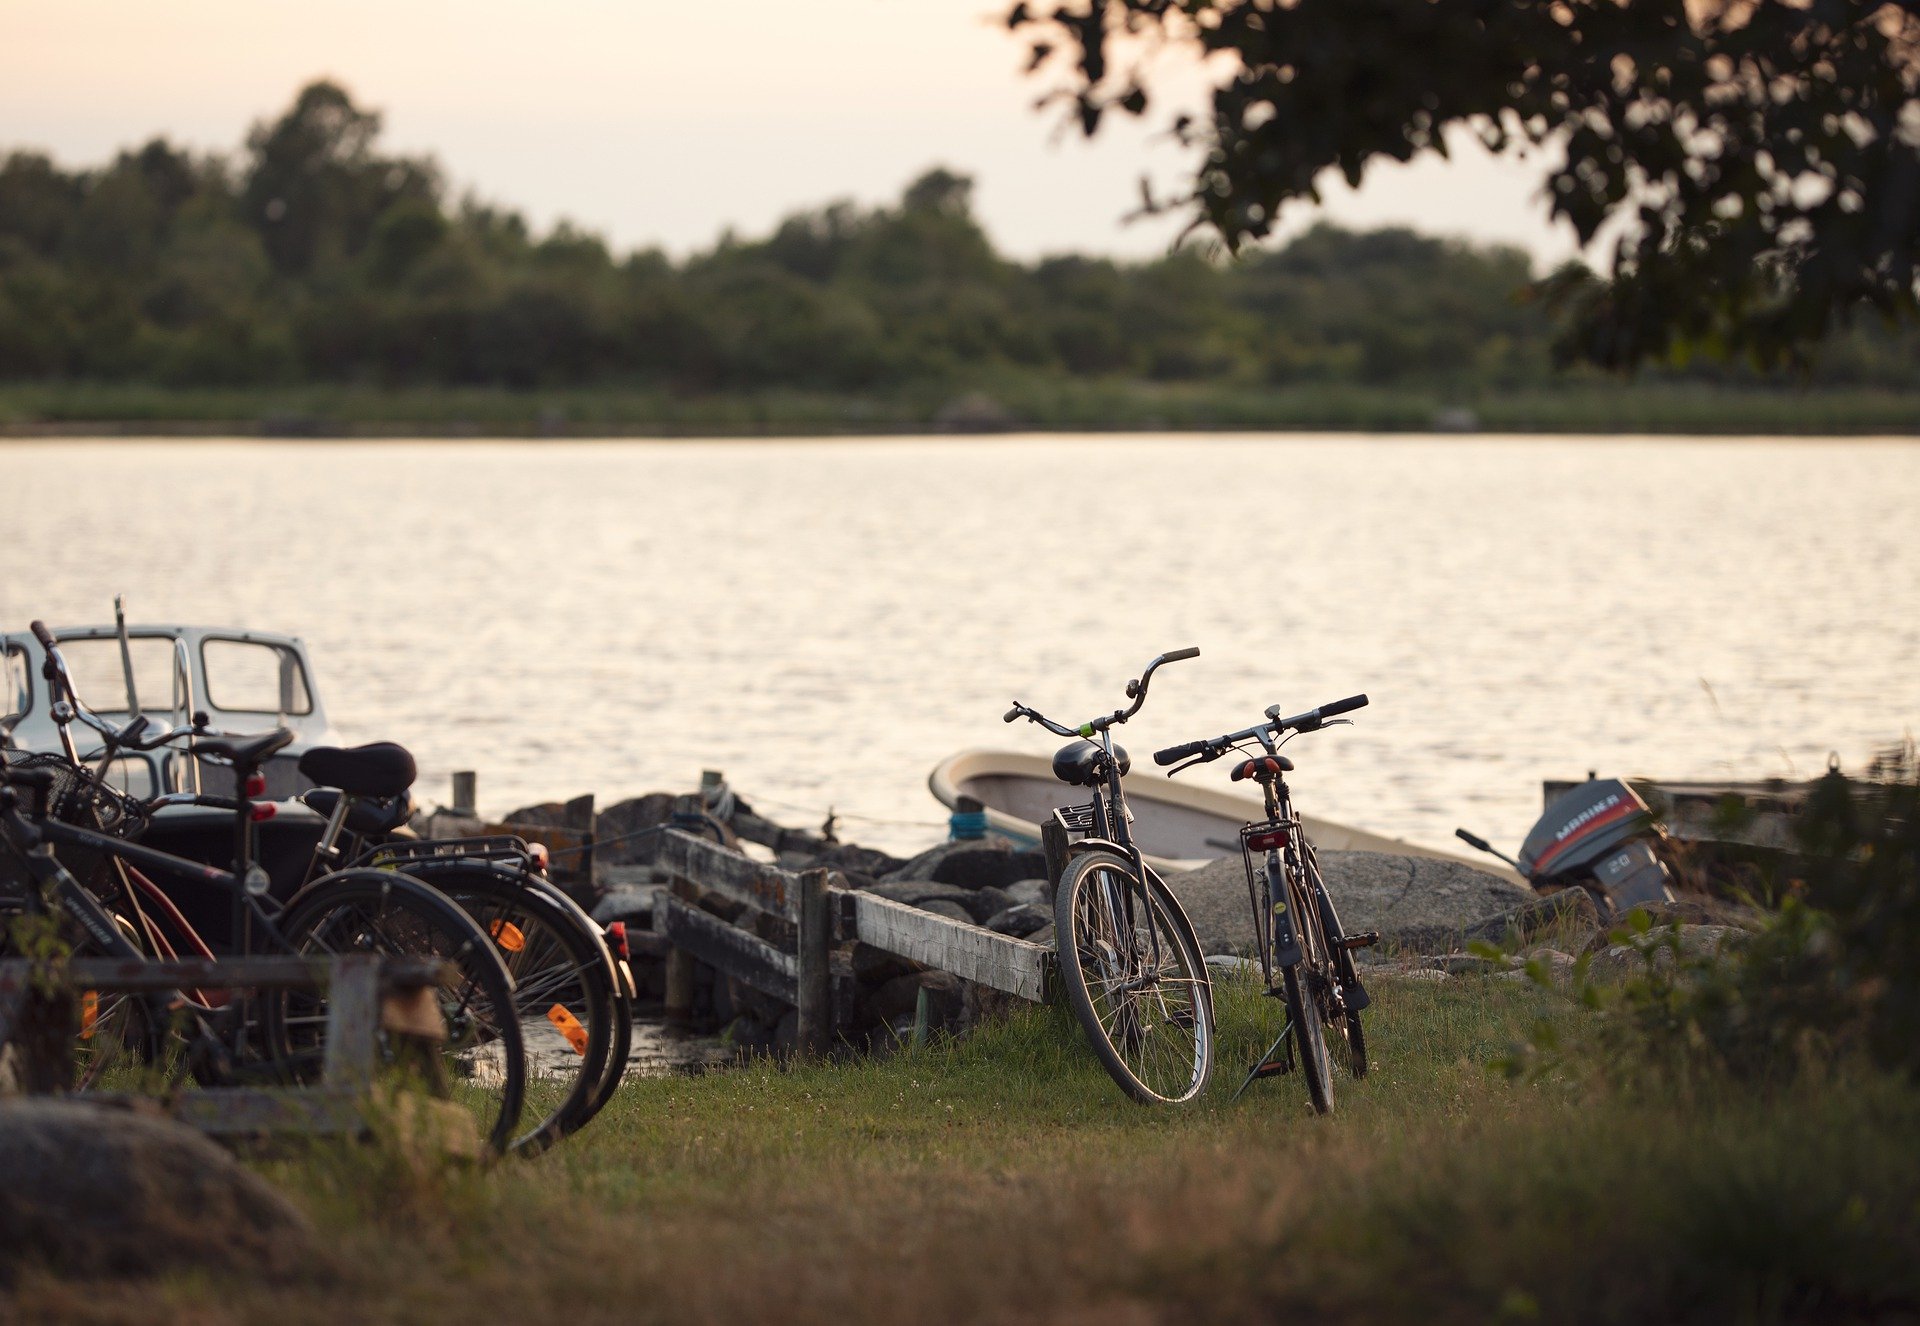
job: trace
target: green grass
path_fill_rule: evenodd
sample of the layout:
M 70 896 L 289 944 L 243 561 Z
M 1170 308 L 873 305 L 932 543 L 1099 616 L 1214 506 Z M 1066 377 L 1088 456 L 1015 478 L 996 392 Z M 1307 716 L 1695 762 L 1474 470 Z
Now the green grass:
M 685 396 L 659 389 L 614 387 L 517 391 L 489 388 L 383 388 L 323 384 L 279 388 L 187 389 L 100 383 L 0 385 L 0 435 L 77 434 L 396 436 L 727 436 L 938 432 L 951 405 L 972 395 L 988 398 L 1009 427 L 1064 431 L 1428 431 L 1450 410 L 1467 410 L 1478 430 L 1521 433 L 1910 434 L 1920 430 L 1920 391 L 1831 388 L 1718 388 L 1702 384 L 1645 381 L 1626 385 L 1575 378 L 1550 386 L 1512 389 L 1385 387 L 1330 383 L 1257 388 L 1229 384 L 1059 378 L 1003 371 L 974 382 L 901 384 L 865 394 L 786 390 Z
M 312 1213 L 327 1251 L 311 1276 L 274 1284 L 188 1273 L 145 1286 L 28 1278 L 0 1308 L 0 1319 L 313 1323 L 352 1321 L 768 1322 L 1317 1320 L 1438 1323 L 1513 1320 L 1620 1322 L 1889 1319 L 1920 1313 L 1920 1090 L 1879 1076 L 1847 1076 L 1759 1094 L 1705 1079 L 1621 1092 L 1592 1077 L 1525 1083 L 1490 1073 L 1485 1063 L 1542 1017 L 1578 1052 L 1586 1016 L 1553 995 L 1507 981 L 1467 979 L 1441 985 L 1380 981 L 1370 1027 L 1378 1070 L 1363 1083 L 1339 1082 L 1336 1115 L 1312 1117 L 1298 1078 L 1266 1079 L 1235 1104 L 1226 1099 L 1277 1013 L 1244 984 L 1221 991 L 1222 1053 L 1214 1090 L 1192 1111 L 1150 1112 L 1122 1100 L 1059 1010 L 1026 1010 L 967 1039 L 883 1061 L 631 1082 L 589 1133 L 539 1161 L 475 1173 L 439 1168 L 386 1148 L 327 1149 L 261 1166 Z

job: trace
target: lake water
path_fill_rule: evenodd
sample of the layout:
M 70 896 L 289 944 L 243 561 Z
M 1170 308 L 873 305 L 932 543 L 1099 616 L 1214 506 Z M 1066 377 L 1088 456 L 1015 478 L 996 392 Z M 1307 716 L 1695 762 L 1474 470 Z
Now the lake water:
M 1296 796 L 1307 812 L 1438 845 L 1467 823 L 1511 850 L 1540 810 L 1540 780 L 1599 771 L 1673 778 L 1811 776 L 1834 751 L 1850 768 L 1911 729 L 1920 706 L 1920 446 L 1872 441 L 1130 436 L 826 441 L 531 443 L 37 442 L 0 445 L 5 487 L 0 627 L 110 621 L 112 595 L 126 593 L 131 619 L 256 626 L 305 636 L 331 718 L 347 740 L 401 740 L 420 758 L 422 800 L 445 800 L 452 769 L 477 769 L 484 811 L 595 791 L 602 805 L 648 790 L 690 790 L 710 767 L 776 818 L 816 826 L 831 805 L 852 838 L 905 851 L 942 835 L 944 814 L 924 789 L 928 769 L 949 751 L 980 744 L 1049 753 L 1057 740 L 999 717 L 1014 696 L 1071 723 L 1122 704 L 1121 686 L 1156 652 L 1197 643 L 1203 657 L 1167 668 L 1123 740 L 1148 778 L 1150 750 L 1364 690 L 1373 700 L 1357 722 L 1294 742 Z M 1224 764 L 1187 776 L 1226 781 Z

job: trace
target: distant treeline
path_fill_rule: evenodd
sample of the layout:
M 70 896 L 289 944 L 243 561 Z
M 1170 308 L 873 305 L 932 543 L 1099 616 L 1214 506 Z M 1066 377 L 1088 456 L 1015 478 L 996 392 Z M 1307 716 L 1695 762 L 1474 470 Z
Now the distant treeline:
M 538 236 L 517 213 L 450 197 L 435 163 L 379 151 L 379 119 L 331 83 L 314 83 L 280 119 L 257 126 L 236 158 L 196 156 L 156 140 L 100 169 L 66 172 L 42 155 L 15 151 L 0 167 L 0 381 L 130 383 L 199 388 L 339 383 L 388 388 L 458 386 L 650 388 L 694 395 L 737 390 L 880 392 L 906 384 L 972 384 L 997 374 L 1215 385 L 1240 391 L 1333 384 L 1483 391 L 1536 387 L 1551 381 L 1552 312 L 1522 294 L 1532 274 L 1522 251 L 1426 238 L 1401 228 L 1359 234 L 1322 226 L 1280 248 L 1227 262 L 1190 249 L 1138 264 L 1067 255 L 1024 264 L 998 255 L 970 212 L 970 180 L 934 169 L 908 187 L 896 206 L 867 209 L 845 202 L 791 216 L 764 240 L 725 239 L 679 263 L 652 249 L 618 256 L 599 238 L 565 225 Z M 1832 385 L 1911 388 L 1920 340 L 1860 327 L 1827 347 L 1813 380 Z M 1744 370 L 1697 362 L 1670 374 L 1722 382 L 1744 381 Z

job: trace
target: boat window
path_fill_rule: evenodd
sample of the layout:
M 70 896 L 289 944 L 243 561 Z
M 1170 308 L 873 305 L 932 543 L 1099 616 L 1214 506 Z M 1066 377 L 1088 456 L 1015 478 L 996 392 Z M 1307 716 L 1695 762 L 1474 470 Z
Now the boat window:
M 61 653 L 66 660 L 81 704 L 101 714 L 128 713 L 127 687 L 118 637 L 68 639 L 60 642 Z M 162 715 L 171 711 L 174 693 L 173 646 L 171 637 L 135 636 L 128 642 L 140 707 L 149 714 Z
M 209 638 L 202 645 L 202 664 L 209 703 L 217 710 L 290 716 L 309 715 L 314 710 L 299 654 L 289 647 L 257 641 Z
M 32 698 L 31 674 L 25 651 L 17 646 L 5 645 L 0 647 L 0 720 L 10 720 L 22 716 L 30 709 Z

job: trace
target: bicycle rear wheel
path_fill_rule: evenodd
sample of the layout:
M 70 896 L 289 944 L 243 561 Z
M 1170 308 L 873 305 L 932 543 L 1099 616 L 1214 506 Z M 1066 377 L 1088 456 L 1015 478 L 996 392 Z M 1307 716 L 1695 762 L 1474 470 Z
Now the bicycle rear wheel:
M 1196 938 L 1178 905 L 1156 881 L 1142 881 L 1129 862 L 1112 853 L 1097 851 L 1076 856 L 1064 871 L 1056 892 L 1056 933 L 1063 981 L 1068 1001 L 1105 1069 L 1131 1098 L 1145 1104 L 1186 1103 L 1202 1094 L 1212 1071 L 1214 1046 L 1211 988 Z
M 1283 996 L 1310 1101 L 1316 1113 L 1327 1114 L 1333 1109 L 1332 1075 L 1323 1022 L 1321 985 L 1325 978 L 1320 966 L 1325 949 L 1315 909 L 1310 911 L 1300 889 L 1293 884 L 1291 869 L 1277 879 L 1270 869 L 1267 886 L 1270 900 L 1275 884 L 1285 889 L 1297 941 L 1303 957 L 1283 968 Z
M 528 1061 L 528 1100 L 512 1149 L 533 1155 L 585 1125 L 604 1102 L 599 1093 L 614 1045 L 620 1008 L 615 996 L 616 975 L 590 919 L 570 904 L 558 903 L 537 880 L 512 869 L 451 857 L 436 861 L 412 863 L 410 873 L 455 900 L 488 935 L 514 982 L 514 998 Z
M 316 880 L 296 895 L 278 921 L 291 952 L 312 957 L 361 953 L 441 959 L 451 970 L 435 991 L 449 1033 L 437 1056 L 453 1099 L 470 1113 L 490 1151 L 503 1152 L 513 1143 L 526 1092 L 526 1057 L 511 979 L 489 940 L 472 918 L 448 897 L 410 877 L 389 870 L 346 870 Z M 316 1077 L 324 1050 L 326 1008 L 323 994 L 290 993 L 265 1001 L 268 1045 L 297 1081 Z M 382 1034 L 383 1059 L 396 1068 L 405 1060 L 401 1047 Z

